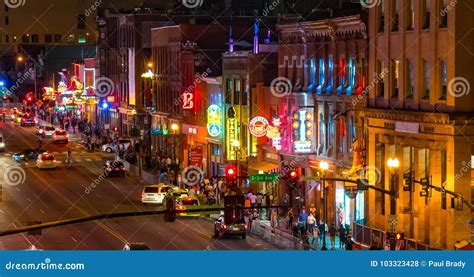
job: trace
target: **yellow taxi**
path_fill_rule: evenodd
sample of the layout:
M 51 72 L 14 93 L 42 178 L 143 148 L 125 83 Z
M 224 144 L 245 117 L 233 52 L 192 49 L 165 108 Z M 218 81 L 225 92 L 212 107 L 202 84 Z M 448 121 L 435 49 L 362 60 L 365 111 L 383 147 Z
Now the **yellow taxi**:
M 43 152 L 43 153 L 39 155 L 36 161 L 36 165 L 38 169 L 53 169 L 57 167 L 59 165 L 58 164 L 54 157 L 51 153 L 47 152 Z
M 203 208 L 200 204 L 199 200 L 195 197 L 194 196 L 190 196 L 182 195 L 182 196 L 177 198 L 176 206 L 176 210 L 179 211 L 187 211 L 182 213 L 177 213 L 178 216 L 192 217 L 196 217 L 201 215 L 201 213 L 199 212 L 193 212 L 189 210 Z

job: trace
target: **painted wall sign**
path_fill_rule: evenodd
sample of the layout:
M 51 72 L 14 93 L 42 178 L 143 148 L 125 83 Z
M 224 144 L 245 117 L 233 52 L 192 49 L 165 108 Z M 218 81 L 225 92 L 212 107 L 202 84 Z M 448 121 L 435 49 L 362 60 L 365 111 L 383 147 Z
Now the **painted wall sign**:
M 267 119 L 261 116 L 257 116 L 257 117 L 252 118 L 248 125 L 249 130 L 251 134 L 257 137 L 262 137 L 266 136 L 267 132 L 267 128 L 269 127 L 269 123 Z
M 217 105 L 210 105 L 207 112 L 208 114 L 207 123 L 207 127 L 209 135 L 213 137 L 216 137 L 220 135 L 222 131 L 221 110 L 221 108 Z
M 293 137 L 294 151 L 298 153 L 307 153 L 312 151 L 312 147 L 313 143 L 311 139 L 313 134 L 312 132 L 313 128 L 313 118 L 312 114 L 303 109 L 297 111 L 293 116 L 293 125 L 292 123 L 293 131 Z

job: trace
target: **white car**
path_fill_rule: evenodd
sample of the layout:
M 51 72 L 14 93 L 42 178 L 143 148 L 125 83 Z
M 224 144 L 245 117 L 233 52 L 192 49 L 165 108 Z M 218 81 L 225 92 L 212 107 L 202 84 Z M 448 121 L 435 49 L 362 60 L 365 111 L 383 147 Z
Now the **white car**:
M 62 130 L 58 130 L 54 132 L 53 137 L 53 143 L 65 142 L 67 145 L 69 136 L 66 131 Z
M 44 127 L 42 133 L 40 134 L 44 137 L 52 137 L 54 134 L 56 130 L 54 127 L 46 126 L 48 127 Z
M 104 144 L 102 147 L 102 151 L 104 152 L 111 153 L 117 150 L 122 150 L 120 149 L 127 150 L 128 148 L 132 143 L 131 139 L 121 139 L 117 141 L 113 147 L 112 143 Z
M 168 191 L 169 191 L 173 188 L 172 187 L 162 184 L 158 184 L 160 185 L 151 185 L 147 186 L 143 189 L 142 196 L 142 203 L 147 204 L 162 204 L 164 198 Z

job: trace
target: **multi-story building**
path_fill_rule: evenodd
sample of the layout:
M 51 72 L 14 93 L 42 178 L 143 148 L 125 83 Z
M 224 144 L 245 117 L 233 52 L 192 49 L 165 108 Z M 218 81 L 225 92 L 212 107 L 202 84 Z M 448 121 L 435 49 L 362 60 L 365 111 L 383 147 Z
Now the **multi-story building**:
M 271 107 L 273 116 L 279 115 L 281 123 L 280 162 L 286 169 L 298 169 L 303 177 L 316 176 L 321 161 L 328 161 L 329 167 L 326 177 L 349 177 L 356 174 L 361 162 L 353 163 L 353 148 L 359 149 L 363 142 L 363 127 L 362 122 L 355 112 L 365 107 L 365 99 L 363 92 L 366 86 L 367 66 L 367 42 L 366 25 L 359 15 L 322 20 L 278 25 L 279 37 L 279 77 L 270 89 L 274 97 L 281 97 L 278 105 Z M 358 221 L 364 218 L 364 195 L 357 196 L 357 208 L 345 192 L 344 182 L 326 182 L 328 186 L 328 224 L 350 224 L 355 216 Z M 293 205 L 299 200 L 301 205 L 315 204 L 320 211 L 318 217 L 323 218 L 322 207 L 322 186 L 314 181 L 307 181 L 293 191 L 287 190 L 286 182 L 282 181 L 283 187 L 282 191 L 290 193 Z
M 381 1 L 380 5 L 369 9 L 369 37 L 371 41 L 369 59 L 369 84 L 373 78 L 374 84 L 368 95 L 368 109 L 361 114 L 367 125 L 368 165 L 377 177 L 372 179 L 372 184 L 388 190 L 393 189 L 397 197 L 392 199 L 387 195 L 369 190 L 366 205 L 366 225 L 384 231 L 402 231 L 410 241 L 409 248 L 424 245 L 434 248 L 453 248 L 456 241 L 472 239 L 469 223 L 472 219 L 472 202 L 471 157 L 474 153 L 474 121 L 472 117 L 474 110 L 474 94 L 469 92 L 469 85 L 474 84 L 474 72 L 471 67 L 474 62 L 473 5 L 468 1 L 418 0 Z M 420 180 L 440 189 L 424 190 Z M 389 158 L 398 162 L 386 163 Z

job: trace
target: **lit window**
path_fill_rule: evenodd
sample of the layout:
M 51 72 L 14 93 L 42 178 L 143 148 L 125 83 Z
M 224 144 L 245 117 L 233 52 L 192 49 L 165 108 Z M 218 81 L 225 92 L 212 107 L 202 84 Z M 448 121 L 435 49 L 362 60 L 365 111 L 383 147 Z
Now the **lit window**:
M 442 60 L 440 62 L 441 80 L 441 91 L 440 95 L 439 100 L 446 100 L 447 94 L 447 65 L 446 61 Z
M 424 60 L 423 59 L 424 71 L 424 85 L 425 93 L 423 97 L 423 99 L 429 99 L 430 97 L 430 65 L 428 61 Z
M 67 40 L 68 43 L 74 43 L 75 41 L 75 36 L 73 34 L 69 34 L 71 35 L 68 35 Z
M 318 82 L 319 84 L 317 88 L 317 93 L 320 94 L 325 84 L 325 70 L 326 72 L 325 65 L 325 61 L 324 59 L 320 59 L 319 62 L 319 69 Z
M 347 93 L 349 96 L 352 92 L 352 88 L 353 89 L 355 85 L 356 75 L 356 70 L 355 63 L 353 58 L 351 58 L 350 60 L 349 58 L 348 70 L 348 74 L 349 86 L 347 89 Z
M 315 86 L 316 82 L 316 69 L 315 60 L 316 59 L 312 58 L 310 60 L 310 83 L 309 88 L 310 90 Z

